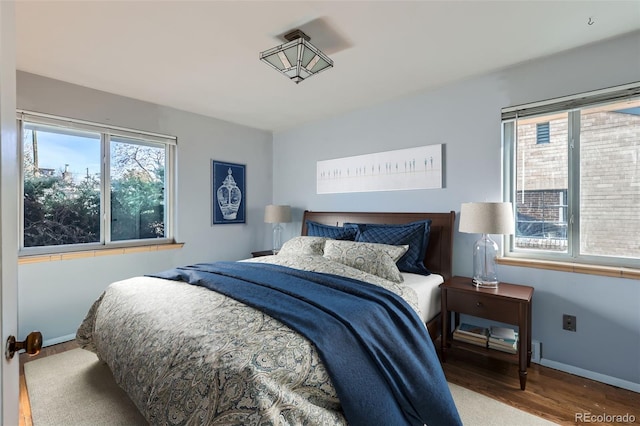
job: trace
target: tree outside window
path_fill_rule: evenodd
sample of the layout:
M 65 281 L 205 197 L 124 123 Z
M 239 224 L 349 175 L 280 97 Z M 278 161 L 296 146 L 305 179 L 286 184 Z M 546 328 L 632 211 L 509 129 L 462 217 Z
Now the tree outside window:
M 113 136 L 106 132 L 93 132 L 46 124 L 22 122 L 23 150 L 23 211 L 22 248 L 55 247 L 88 244 L 108 244 L 116 242 L 167 238 L 167 159 L 170 146 L 162 143 L 136 138 Z M 101 160 L 103 151 L 108 153 L 103 166 Z

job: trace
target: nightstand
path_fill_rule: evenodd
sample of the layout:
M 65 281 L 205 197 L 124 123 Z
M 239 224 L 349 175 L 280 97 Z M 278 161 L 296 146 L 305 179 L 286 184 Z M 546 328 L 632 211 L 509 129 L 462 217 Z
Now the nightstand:
M 441 286 L 441 297 L 442 327 L 441 350 L 442 361 L 446 362 L 446 354 L 448 350 L 456 348 L 467 350 L 493 357 L 513 361 L 517 360 L 519 367 L 520 389 L 525 390 L 527 375 L 527 368 L 530 364 L 531 356 L 531 322 L 533 287 L 500 282 L 497 289 L 480 288 L 473 286 L 471 278 L 455 276 L 445 281 Z M 460 323 L 460 314 L 463 314 L 518 326 L 519 336 L 517 354 L 511 354 L 495 350 L 472 345 L 452 339 L 452 329 L 449 325 L 451 313 L 455 311 L 453 329 Z
M 251 253 L 252 255 L 252 257 L 257 257 L 273 255 L 273 250 L 264 250 L 260 251 L 256 251 Z

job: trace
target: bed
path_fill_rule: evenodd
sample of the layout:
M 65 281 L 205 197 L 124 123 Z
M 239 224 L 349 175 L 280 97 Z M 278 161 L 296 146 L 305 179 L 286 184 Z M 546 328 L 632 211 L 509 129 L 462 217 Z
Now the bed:
M 439 285 L 452 276 L 452 258 L 455 211 L 440 213 L 425 213 L 413 212 L 409 213 L 361 212 L 320 212 L 305 210 L 303 216 L 301 235 L 307 235 L 307 221 L 339 226 L 348 223 L 405 224 L 427 219 L 431 220 L 428 245 L 423 261 L 426 268 L 435 275 L 428 281 L 415 285 L 414 289 L 418 292 L 419 304 L 426 309 L 422 313 L 430 335 L 434 341 L 440 335 L 440 294 Z M 417 277 L 411 275 L 405 283 L 414 282 Z
M 319 239 L 309 236 L 308 224 L 342 227 L 360 224 L 400 225 L 430 219 L 428 246 L 423 263 L 437 277 L 450 278 L 454 213 L 350 213 L 305 211 L 301 235 L 286 243 L 280 254 L 235 262 L 218 262 L 176 268 L 150 276 L 136 277 L 111 284 L 89 310 L 76 335 L 82 348 L 93 351 L 109 366 L 117 383 L 124 389 L 150 424 L 222 424 L 227 425 L 298 424 L 321 425 L 370 424 L 461 424 L 430 338 L 436 336 L 439 311 L 427 311 L 430 298 L 422 296 L 404 278 L 390 277 L 345 264 L 323 254 L 298 252 L 298 243 L 318 245 Z M 373 247 L 376 243 L 342 241 L 324 238 L 323 247 L 343 250 L 344 246 Z M 391 325 L 374 303 L 383 303 L 402 322 L 402 326 Z M 380 244 L 385 254 L 375 251 L 385 261 L 402 257 L 395 246 Z M 335 321 L 335 311 L 348 319 Z M 349 290 L 331 302 L 334 293 Z

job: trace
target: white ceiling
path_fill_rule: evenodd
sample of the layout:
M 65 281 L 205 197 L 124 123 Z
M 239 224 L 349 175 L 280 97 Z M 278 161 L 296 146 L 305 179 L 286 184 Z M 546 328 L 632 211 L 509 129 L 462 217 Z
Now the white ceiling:
M 640 1 L 517 1 L 197 1 L 42 1 L 18 0 L 16 7 L 17 31 L 17 69 L 84 86 L 205 115 L 257 128 L 276 131 L 438 86 L 454 81 L 640 29 Z M 258 60 L 259 52 L 283 43 L 279 35 L 300 27 L 311 37 L 311 42 L 334 59 L 334 67 L 297 85 Z

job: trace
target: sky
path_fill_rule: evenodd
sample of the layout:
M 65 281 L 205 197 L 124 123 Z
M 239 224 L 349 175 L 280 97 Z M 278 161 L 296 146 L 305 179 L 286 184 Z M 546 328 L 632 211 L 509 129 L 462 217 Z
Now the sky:
M 55 169 L 56 174 L 60 171 L 65 169 L 65 165 L 68 164 L 70 170 L 75 178 L 82 178 L 86 176 L 88 167 L 90 175 L 100 174 L 100 139 L 99 135 L 92 137 L 86 137 L 55 133 L 43 131 L 38 131 L 38 156 L 39 168 Z M 25 131 L 25 142 L 31 142 L 31 130 Z

